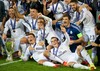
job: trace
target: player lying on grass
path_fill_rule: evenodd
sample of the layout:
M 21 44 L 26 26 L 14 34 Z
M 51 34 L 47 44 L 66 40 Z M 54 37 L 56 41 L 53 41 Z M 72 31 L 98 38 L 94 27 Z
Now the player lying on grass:
M 43 64 L 44 66 L 57 67 L 57 65 L 49 61 L 48 60 L 43 54 L 43 53 L 45 49 L 44 44 L 38 43 L 37 45 L 35 35 L 33 33 L 29 33 L 28 35 L 28 39 L 29 45 L 25 53 L 24 57 L 22 57 L 23 62 L 24 61 L 27 61 L 29 58 L 30 55 L 38 64 Z M 64 63 L 65 65 L 65 62 L 61 62 Z M 60 59 L 59 58 L 59 60 L 60 60 Z
M 67 66 L 76 68 L 85 69 L 93 70 L 96 69 L 96 68 L 93 63 L 89 55 L 86 51 L 86 50 L 81 47 L 77 47 L 76 51 L 74 52 L 76 53 L 72 53 L 69 48 L 69 40 L 70 42 L 69 36 L 66 31 L 65 27 L 61 26 L 61 29 L 64 34 L 66 38 L 66 40 L 62 43 L 60 42 L 58 38 L 54 37 L 51 38 L 51 45 L 49 45 L 47 46 L 47 50 L 46 50 L 44 55 L 50 59 L 56 61 L 57 61 L 55 57 L 58 57 L 62 60 L 67 62 Z M 83 58 L 86 59 L 90 66 L 89 67 L 81 64 L 81 62 Z

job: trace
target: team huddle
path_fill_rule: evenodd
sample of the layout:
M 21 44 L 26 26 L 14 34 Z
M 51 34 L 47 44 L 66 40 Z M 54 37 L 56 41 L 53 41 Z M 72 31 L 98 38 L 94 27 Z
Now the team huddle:
M 17 54 L 17 57 L 23 60 L 24 61 L 28 61 L 30 58 L 35 60 L 38 64 L 45 65 L 43 66 L 57 67 L 60 65 L 62 65 L 66 67 L 70 67 L 84 69 L 92 70 L 96 69 L 95 64 L 94 66 L 94 61 L 96 53 L 96 48 L 95 48 L 92 46 L 99 47 L 100 47 L 100 45 L 95 43 L 95 39 L 96 40 L 98 35 L 100 35 L 100 23 L 95 24 L 95 20 L 91 12 L 92 8 L 88 6 L 90 5 L 81 2 L 77 0 L 49 0 L 31 0 L 32 3 L 29 9 L 29 14 L 27 15 L 25 14 L 21 11 L 20 10 L 18 6 L 19 5 L 18 3 L 22 1 L 28 1 L 26 0 L 18 0 L 16 4 L 16 0 L 12 3 L 14 4 L 8 9 L 8 15 L 9 17 L 7 21 L 3 22 L 2 21 L 4 27 L 3 32 L 1 37 L 0 35 L 0 42 L 1 40 L 0 46 L 1 44 L 5 53 L 6 51 L 7 59 L 5 60 L 10 61 L 12 61 L 16 56 L 14 53 L 18 53 Z M 6 46 L 5 46 L 7 42 L 8 36 L 7 38 L 8 30 L 10 30 L 11 37 L 10 37 L 12 52 L 9 52 Z M 92 59 L 90 56 L 87 52 L 88 47 L 91 43 L 92 55 Z M 86 64 L 82 64 L 85 60 Z M 26 9 L 22 8 L 24 12 Z M 39 5 L 43 6 L 43 9 Z M 41 10 L 41 8 L 42 9 L 42 13 Z M 50 17 L 52 16 L 53 18 Z

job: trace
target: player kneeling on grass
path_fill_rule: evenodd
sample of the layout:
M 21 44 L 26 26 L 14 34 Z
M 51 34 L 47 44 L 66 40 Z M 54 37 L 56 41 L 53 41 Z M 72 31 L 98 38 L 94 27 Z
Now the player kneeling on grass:
M 56 67 L 57 65 L 49 61 L 48 60 L 43 54 L 43 53 L 45 49 L 44 44 L 41 43 L 39 44 L 36 43 L 36 39 L 34 34 L 33 33 L 29 33 L 28 35 L 28 39 L 29 45 L 24 55 L 25 56 L 21 58 L 23 59 L 21 60 L 26 61 L 28 60 L 30 56 L 39 64 L 43 64 L 45 66 Z
M 61 26 L 61 29 L 64 34 L 66 38 L 66 39 L 62 44 L 57 37 L 52 37 L 51 40 L 51 45 L 49 45 L 47 46 L 47 50 L 46 50 L 44 55 L 50 59 L 53 60 L 57 61 L 57 58 L 56 57 L 60 58 L 62 60 L 67 62 L 67 66 L 74 67 L 74 68 L 87 69 L 92 70 L 96 69 L 96 68 L 93 63 L 89 55 L 86 51 L 85 49 L 84 49 L 80 46 L 78 46 L 75 52 L 76 53 L 72 53 L 69 48 L 69 43 L 70 41 L 69 36 L 66 31 L 65 27 Z M 81 64 L 81 61 L 83 58 L 86 59 L 90 66 L 89 67 Z

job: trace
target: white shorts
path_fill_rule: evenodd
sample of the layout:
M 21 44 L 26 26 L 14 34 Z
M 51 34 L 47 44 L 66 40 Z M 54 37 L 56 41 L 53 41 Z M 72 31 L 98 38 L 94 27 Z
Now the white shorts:
M 67 62 L 67 63 L 71 62 L 80 63 L 81 62 L 80 58 L 75 51 L 75 53 L 69 53 L 67 52 L 60 56 L 60 57 L 62 60 Z
M 37 62 L 41 60 L 49 60 L 42 54 L 44 53 L 35 52 L 37 53 L 35 53 L 32 55 L 33 59 Z
M 69 57 L 68 64 L 70 62 L 81 63 L 82 60 L 80 58 L 77 54 L 78 53 L 72 53 Z
M 94 42 L 95 40 L 96 35 L 95 32 L 94 28 L 92 27 L 93 28 L 84 29 L 83 32 L 84 39 L 86 42 L 91 41 L 89 42 Z

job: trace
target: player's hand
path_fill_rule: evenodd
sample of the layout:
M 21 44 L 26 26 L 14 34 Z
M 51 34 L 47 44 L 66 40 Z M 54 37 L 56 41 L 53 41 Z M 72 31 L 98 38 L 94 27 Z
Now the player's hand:
M 79 21 L 75 23 L 78 25 L 80 25 L 80 21 Z
M 42 17 L 42 13 L 38 13 L 38 17 Z
M 20 43 L 23 44 L 28 43 L 28 41 L 26 37 L 24 37 L 20 39 Z
M 71 46 L 74 42 L 74 40 L 70 40 L 69 46 L 70 44 Z
M 31 1 L 30 0 L 26 0 L 26 3 L 30 3 Z
M 4 29 L 2 24 L 0 27 L 0 31 L 3 31 Z
M 17 8 L 16 3 L 14 1 L 13 8 L 16 9 Z
M 31 30 L 30 34 L 31 33 L 34 33 L 35 31 L 36 30 Z
M 21 56 L 22 54 L 20 50 L 18 52 L 18 56 Z
M 16 18 L 16 21 L 19 21 L 20 18 Z
M 44 6 L 46 6 L 46 0 L 44 0 L 42 1 Z
M 66 28 L 64 26 L 60 26 L 62 32 L 65 33 L 66 33 Z
M 79 7 L 83 8 L 84 8 L 84 7 L 91 11 L 92 9 L 88 4 L 84 4 Z
M 30 50 L 34 50 L 34 47 L 30 46 L 29 49 Z
M 6 34 L 3 34 L 2 37 L 2 39 L 6 40 L 7 37 Z
M 91 42 L 91 45 L 97 47 L 98 47 L 98 44 L 97 44 L 93 42 Z
M 44 41 L 41 41 L 37 43 L 39 44 L 37 45 L 44 46 L 45 42 L 44 44 Z

